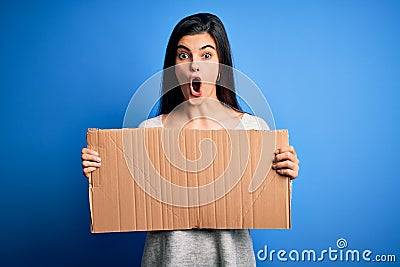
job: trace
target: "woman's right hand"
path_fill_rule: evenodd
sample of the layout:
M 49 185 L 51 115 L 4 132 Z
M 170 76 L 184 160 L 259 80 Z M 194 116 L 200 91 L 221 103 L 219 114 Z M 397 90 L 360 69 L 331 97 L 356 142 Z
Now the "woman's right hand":
M 86 178 L 89 178 L 91 173 L 99 167 L 101 166 L 101 159 L 99 156 L 98 152 L 87 148 L 83 148 L 82 150 L 82 154 L 81 159 L 82 157 L 82 162 L 83 174 L 84 174 Z

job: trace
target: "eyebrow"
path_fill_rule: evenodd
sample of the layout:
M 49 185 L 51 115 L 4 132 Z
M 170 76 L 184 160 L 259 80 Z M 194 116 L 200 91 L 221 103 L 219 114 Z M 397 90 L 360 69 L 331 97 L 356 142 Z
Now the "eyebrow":
M 204 46 L 199 49 L 199 50 L 203 50 L 207 48 L 211 48 L 215 50 L 216 50 L 212 45 L 208 44 Z M 184 50 L 190 51 L 190 49 L 183 45 L 179 45 L 177 46 L 178 50 L 180 48 L 186 49 Z

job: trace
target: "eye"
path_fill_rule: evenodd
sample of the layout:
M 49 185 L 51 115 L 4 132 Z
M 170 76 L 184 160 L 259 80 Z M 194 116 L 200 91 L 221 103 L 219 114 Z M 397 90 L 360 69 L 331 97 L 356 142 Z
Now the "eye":
M 183 52 L 182 52 L 178 54 L 179 59 L 184 60 L 184 59 L 188 59 L 189 57 L 189 55 L 187 53 Z
M 202 56 L 206 59 L 210 59 L 212 57 L 211 53 L 206 53 Z

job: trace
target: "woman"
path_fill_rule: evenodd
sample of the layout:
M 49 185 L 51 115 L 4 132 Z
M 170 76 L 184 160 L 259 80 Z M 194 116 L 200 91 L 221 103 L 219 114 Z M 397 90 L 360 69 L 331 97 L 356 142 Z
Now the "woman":
M 243 112 L 239 108 L 234 88 L 231 53 L 228 39 L 222 22 L 214 15 L 206 13 L 200 13 L 184 18 L 177 24 L 172 33 L 166 51 L 164 70 L 173 68 L 172 76 L 165 70 L 163 78 L 163 94 L 161 98 L 159 116 L 147 120 L 141 123 L 139 127 L 180 127 L 199 129 L 219 129 L 223 128 L 238 129 L 268 129 L 266 123 L 261 119 Z M 191 265 L 200 266 L 220 265 L 233 266 L 255 266 L 255 260 L 251 237 L 248 230 L 186 230 L 182 231 L 154 231 L 148 233 L 142 261 L 142 266 L 187 266 Z M 277 172 L 293 179 L 297 177 L 299 168 L 299 162 L 293 147 L 289 146 L 276 151 L 274 162 L 272 166 Z M 82 152 L 82 161 L 83 171 L 86 177 L 97 168 L 101 166 L 101 160 L 97 152 L 83 147 Z

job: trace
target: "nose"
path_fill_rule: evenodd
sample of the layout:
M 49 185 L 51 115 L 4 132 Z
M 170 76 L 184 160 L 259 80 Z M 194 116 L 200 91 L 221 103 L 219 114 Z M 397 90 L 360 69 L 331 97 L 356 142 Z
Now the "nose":
M 191 70 L 194 71 L 194 72 L 199 71 L 199 64 L 197 62 L 193 61 L 191 64 Z

